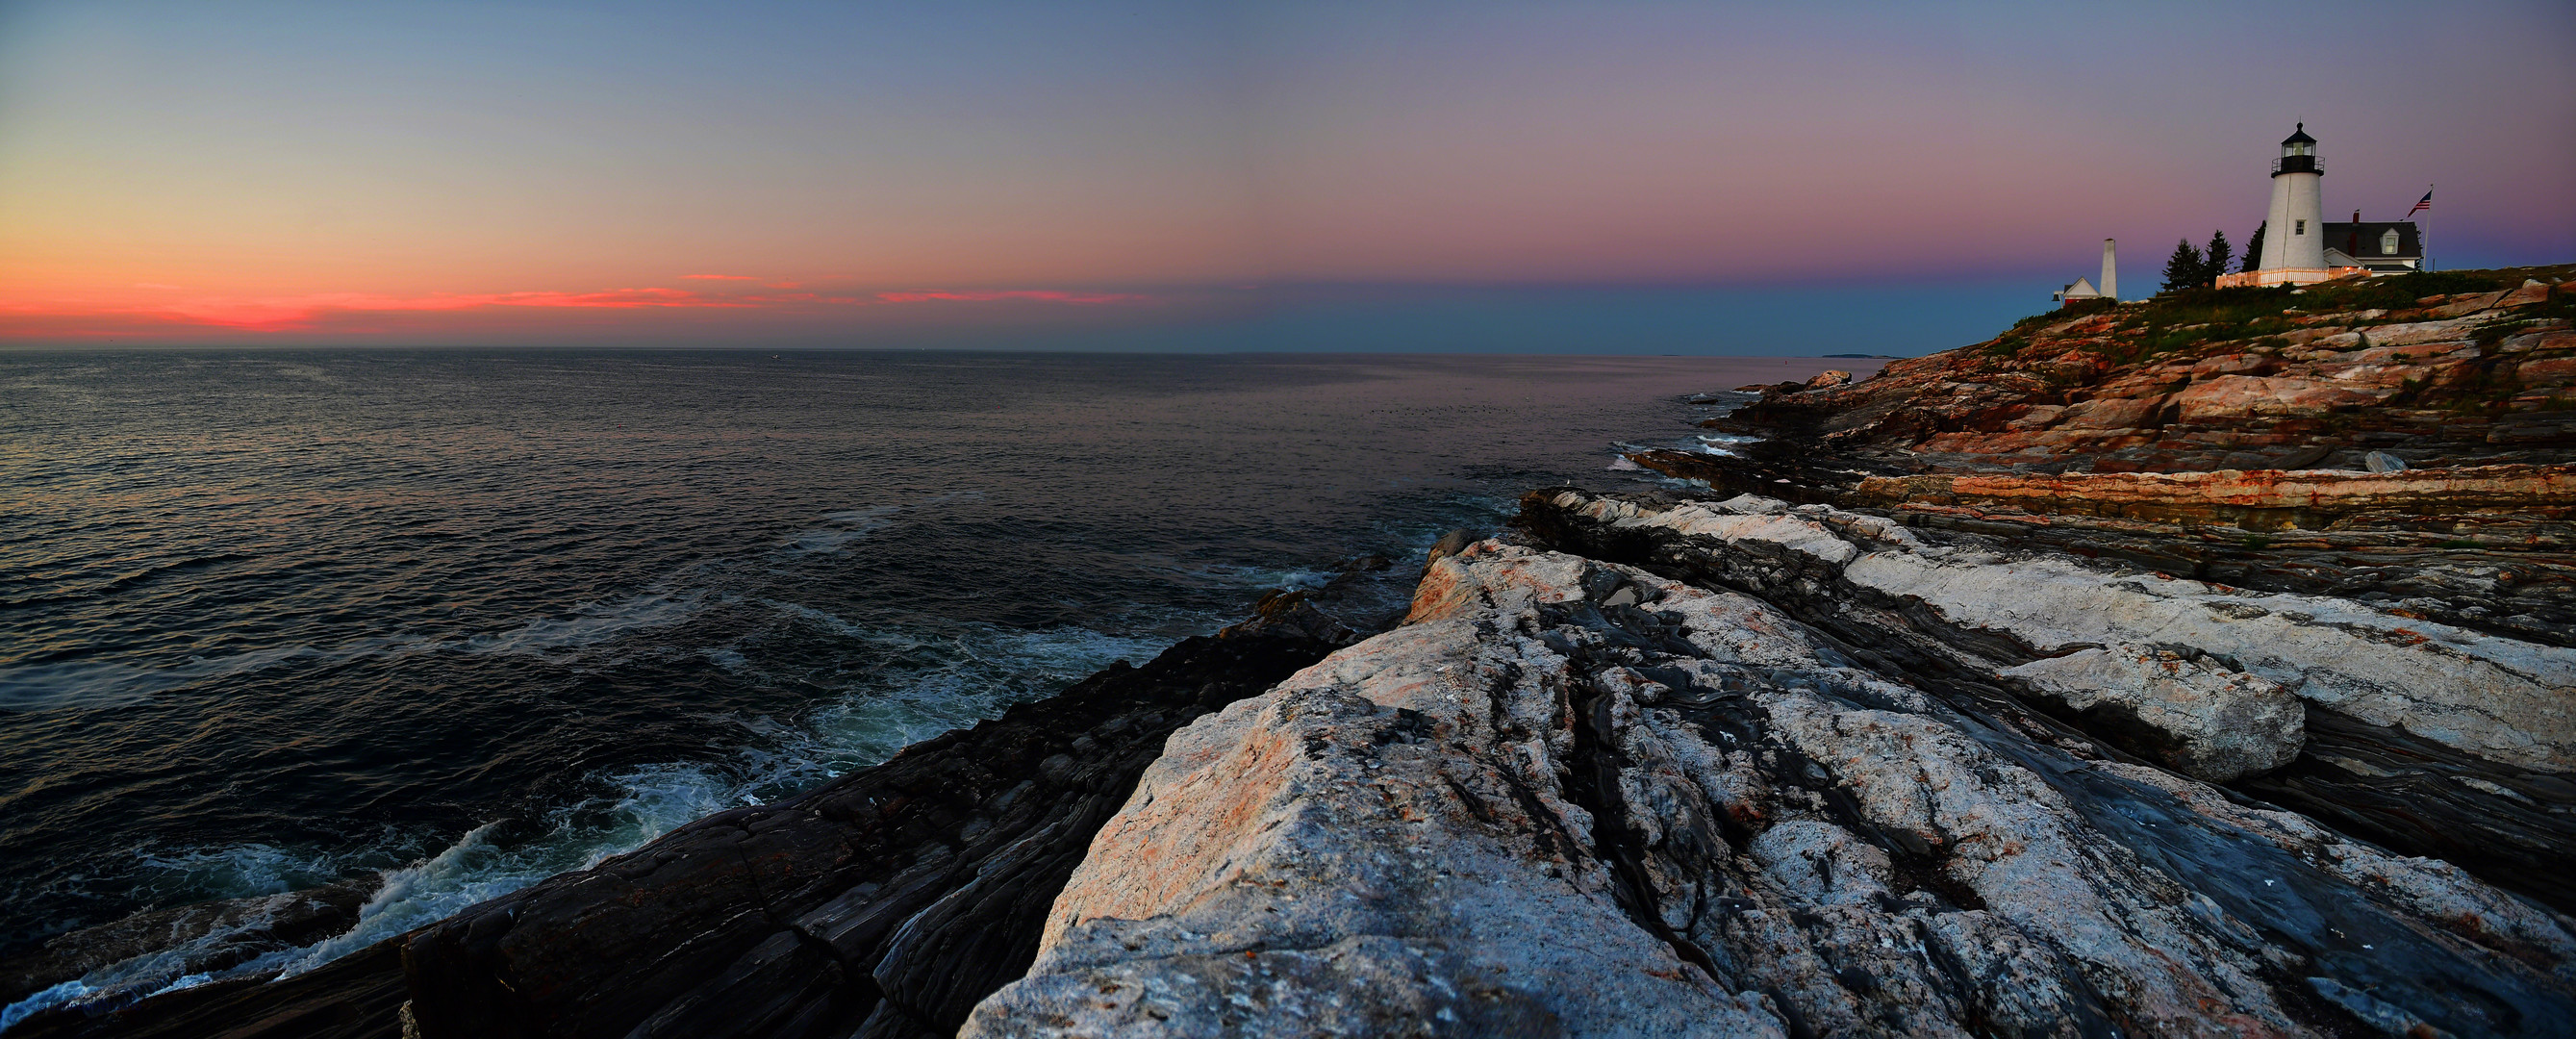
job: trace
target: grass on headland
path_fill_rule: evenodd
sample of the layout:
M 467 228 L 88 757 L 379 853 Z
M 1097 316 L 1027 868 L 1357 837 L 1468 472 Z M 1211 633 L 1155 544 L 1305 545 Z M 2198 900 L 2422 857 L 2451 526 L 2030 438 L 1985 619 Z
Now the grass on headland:
M 2016 356 L 2042 328 L 2105 312 L 2117 313 L 2111 359 L 2126 364 L 2160 356 L 2193 353 L 2222 342 L 2234 350 L 2260 348 L 2264 339 L 2290 330 L 2299 315 L 2407 310 L 2428 296 L 2497 291 L 2519 287 L 2527 280 L 2560 281 L 2576 275 L 2576 264 L 2542 267 L 2428 272 L 2292 288 L 2197 288 L 2164 292 L 2140 303 L 2123 306 L 2107 300 L 2087 300 L 2024 318 L 1984 347 L 1983 353 L 1996 357 Z M 2538 313 L 2524 312 L 2515 320 L 2479 330 L 2478 340 L 2491 345 L 2533 321 L 2576 317 L 2576 301 L 2557 296 Z M 2369 325 L 2387 318 L 2354 320 L 2353 325 Z

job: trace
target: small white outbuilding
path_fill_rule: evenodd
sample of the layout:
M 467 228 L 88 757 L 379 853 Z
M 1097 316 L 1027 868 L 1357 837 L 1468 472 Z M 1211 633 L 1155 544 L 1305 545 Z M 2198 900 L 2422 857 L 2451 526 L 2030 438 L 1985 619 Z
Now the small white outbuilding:
M 2082 278 L 2053 294 L 2052 298 L 2063 304 L 2080 300 L 2101 299 L 2117 299 L 2115 240 L 2107 238 L 2103 241 L 2101 284 L 2098 288 L 2091 282 Z

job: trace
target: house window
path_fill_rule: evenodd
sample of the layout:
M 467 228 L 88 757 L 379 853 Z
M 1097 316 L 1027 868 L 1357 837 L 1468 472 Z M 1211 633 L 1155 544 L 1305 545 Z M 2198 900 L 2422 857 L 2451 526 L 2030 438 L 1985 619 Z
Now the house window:
M 2399 249 L 2400 235 L 2394 228 L 2384 231 L 2379 240 L 2380 251 L 2381 255 L 2396 255 Z
M 2297 220 L 2294 224 L 2294 235 L 2304 235 L 2307 221 L 2303 220 Z

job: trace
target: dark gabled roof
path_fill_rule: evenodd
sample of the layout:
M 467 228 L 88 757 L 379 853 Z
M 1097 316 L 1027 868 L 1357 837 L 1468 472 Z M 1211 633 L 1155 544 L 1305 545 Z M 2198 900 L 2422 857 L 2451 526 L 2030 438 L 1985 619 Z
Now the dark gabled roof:
M 2312 145 L 2318 142 L 2304 132 L 2304 123 L 2300 121 L 2294 134 L 2280 142 L 2285 146 L 2303 143 Z
M 2359 261 L 2367 262 L 2377 259 L 2421 259 L 2420 237 L 2417 224 L 2410 221 L 2390 222 L 2329 222 L 2322 225 L 2324 247 L 2339 249 Z M 2379 250 L 2380 237 L 2391 227 L 2399 232 L 2398 251 L 2394 254 L 2382 254 Z

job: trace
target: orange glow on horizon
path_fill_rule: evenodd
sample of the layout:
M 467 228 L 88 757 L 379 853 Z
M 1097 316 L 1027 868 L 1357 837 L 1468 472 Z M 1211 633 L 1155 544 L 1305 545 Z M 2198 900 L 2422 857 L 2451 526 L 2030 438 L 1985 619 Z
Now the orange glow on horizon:
M 586 292 L 535 290 L 494 293 L 437 293 L 415 296 L 339 292 L 280 296 L 204 296 L 168 302 L 0 302 L 0 314 L 14 319 L 0 325 L 0 334 L 85 337 L 136 334 L 139 325 L 173 332 L 190 328 L 276 333 L 308 328 L 327 318 L 494 310 L 500 308 L 549 310 L 732 309 L 804 310 L 930 303 L 1020 303 L 1087 307 L 1150 302 L 1149 295 L 1040 289 L 974 290 L 919 290 L 831 293 L 807 291 L 721 294 L 666 287 L 639 287 Z M 748 276 L 684 275 L 686 279 L 757 280 Z M 780 282 L 777 288 L 796 288 L 800 282 Z M 166 291 L 177 286 L 136 286 Z

